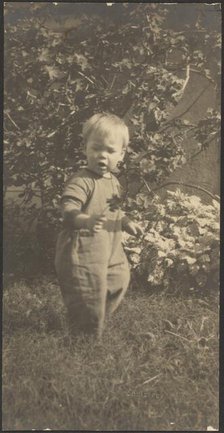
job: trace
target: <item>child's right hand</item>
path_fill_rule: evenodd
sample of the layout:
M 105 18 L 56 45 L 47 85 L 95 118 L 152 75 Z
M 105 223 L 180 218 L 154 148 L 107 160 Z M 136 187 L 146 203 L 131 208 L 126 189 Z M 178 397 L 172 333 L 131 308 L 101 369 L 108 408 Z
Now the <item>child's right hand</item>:
M 104 215 L 100 215 L 97 214 L 89 216 L 89 217 L 86 222 L 87 228 L 95 233 L 99 232 L 103 227 L 104 222 L 106 221 L 106 216 Z

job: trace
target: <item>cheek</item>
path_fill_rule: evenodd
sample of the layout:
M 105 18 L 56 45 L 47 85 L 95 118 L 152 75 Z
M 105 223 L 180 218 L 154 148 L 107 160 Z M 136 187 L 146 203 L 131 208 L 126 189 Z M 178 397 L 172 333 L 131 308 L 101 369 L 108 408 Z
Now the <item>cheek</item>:
M 93 159 L 95 156 L 95 152 L 92 150 L 91 149 L 88 153 L 88 157 L 89 159 Z
M 118 157 L 118 161 L 122 161 L 124 157 L 124 152 L 121 152 Z
M 120 154 L 115 154 L 117 155 L 113 155 L 112 159 L 111 157 L 111 161 L 113 164 L 117 164 L 120 160 L 121 162 L 122 158 Z

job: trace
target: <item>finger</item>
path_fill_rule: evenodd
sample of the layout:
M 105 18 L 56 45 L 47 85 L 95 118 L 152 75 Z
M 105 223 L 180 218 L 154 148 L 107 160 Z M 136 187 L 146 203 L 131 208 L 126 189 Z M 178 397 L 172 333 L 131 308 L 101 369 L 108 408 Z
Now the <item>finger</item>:
M 97 230 L 98 231 L 102 229 L 103 225 L 102 223 L 98 223 L 94 226 L 94 230 Z
M 98 227 L 94 227 L 93 232 L 96 233 L 100 231 L 100 228 Z
M 137 235 L 137 232 L 136 227 L 132 226 L 132 231 L 133 235 Z
M 106 220 L 106 216 L 104 214 L 103 216 L 99 216 L 97 219 L 97 221 L 105 221 Z
M 103 226 L 104 222 L 105 221 L 97 221 L 95 225 L 96 226 Z

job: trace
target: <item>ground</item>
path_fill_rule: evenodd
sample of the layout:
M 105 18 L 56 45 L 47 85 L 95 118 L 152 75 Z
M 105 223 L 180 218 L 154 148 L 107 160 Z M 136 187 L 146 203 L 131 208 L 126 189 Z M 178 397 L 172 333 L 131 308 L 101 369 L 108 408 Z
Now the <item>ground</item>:
M 82 337 L 70 338 L 66 325 L 64 308 L 56 281 L 43 279 L 33 282 L 7 283 L 4 292 L 3 345 L 3 430 L 29 430 L 33 429 L 72 430 L 136 430 L 169 431 L 182 430 L 189 431 L 206 430 L 208 426 L 218 429 L 218 357 L 219 303 L 218 294 L 196 296 L 192 292 L 188 295 L 161 293 L 150 293 L 141 289 L 131 289 L 120 307 L 111 319 L 107 322 L 102 341 L 98 343 Z

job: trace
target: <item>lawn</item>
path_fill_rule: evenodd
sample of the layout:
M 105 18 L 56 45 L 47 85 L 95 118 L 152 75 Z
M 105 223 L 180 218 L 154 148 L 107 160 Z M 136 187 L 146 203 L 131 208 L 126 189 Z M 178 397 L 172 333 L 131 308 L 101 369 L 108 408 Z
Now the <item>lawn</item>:
M 218 337 L 219 325 L 219 300 L 217 294 L 202 296 L 192 294 L 179 296 L 166 293 L 147 293 L 139 289 L 131 289 L 120 307 L 107 324 L 101 343 L 81 337 L 70 338 L 66 326 L 65 313 L 56 281 L 43 279 L 28 284 L 24 282 L 7 284 L 4 291 L 3 342 L 3 430 L 29 430 L 33 429 L 72 430 L 138 430 L 167 431 L 184 430 L 189 431 L 206 430 L 208 426 L 218 429 L 219 401 L 218 395 L 219 343 Z

